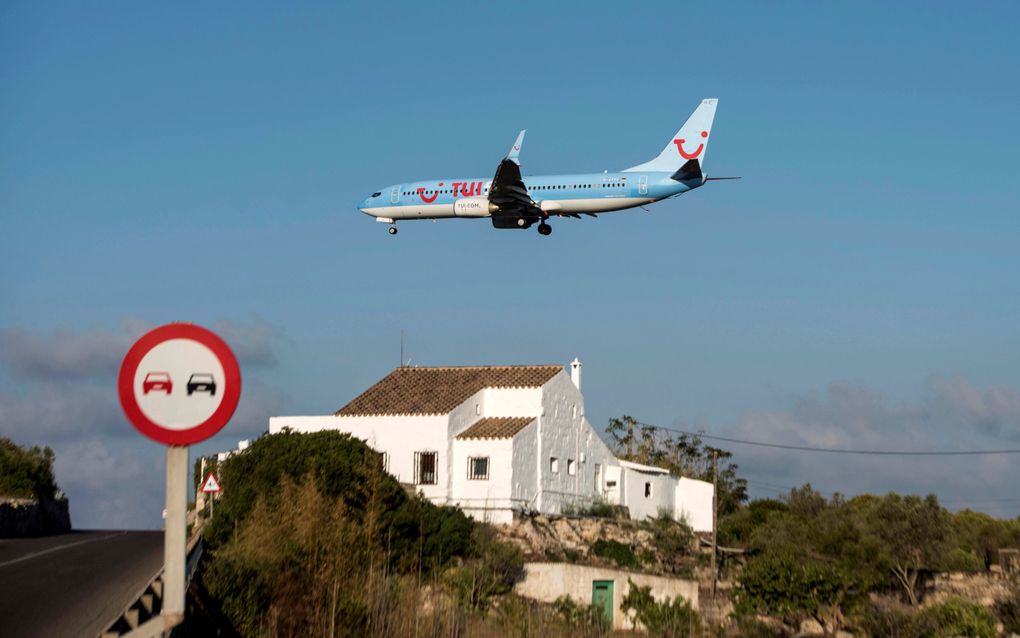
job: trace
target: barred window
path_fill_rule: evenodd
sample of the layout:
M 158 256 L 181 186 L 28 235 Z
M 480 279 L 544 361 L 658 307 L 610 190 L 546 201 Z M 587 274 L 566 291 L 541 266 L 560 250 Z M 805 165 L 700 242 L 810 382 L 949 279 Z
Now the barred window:
M 437 484 L 437 452 L 431 451 L 414 452 L 414 480 L 416 485 L 433 485 Z
M 468 480 L 488 480 L 489 476 L 489 457 L 469 457 L 468 462 Z

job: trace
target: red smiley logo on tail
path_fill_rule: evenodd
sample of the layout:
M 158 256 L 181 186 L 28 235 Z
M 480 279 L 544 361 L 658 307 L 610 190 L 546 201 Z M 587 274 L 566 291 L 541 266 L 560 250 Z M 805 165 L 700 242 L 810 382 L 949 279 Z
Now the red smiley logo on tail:
M 700 143 L 697 148 L 693 153 L 689 153 L 684 150 L 683 145 L 687 140 L 680 138 L 682 139 L 674 139 L 673 142 L 677 147 L 680 154 L 683 158 L 689 160 L 697 158 L 702 152 L 704 148 L 704 143 Z M 701 131 L 701 138 L 708 138 L 708 132 L 706 131 Z
M 425 195 L 425 189 L 426 188 L 422 187 L 417 188 L 417 192 L 422 200 L 426 203 L 431 203 L 435 201 L 439 194 L 438 190 L 433 190 L 430 198 Z M 442 186 L 443 184 L 441 181 L 437 186 Z

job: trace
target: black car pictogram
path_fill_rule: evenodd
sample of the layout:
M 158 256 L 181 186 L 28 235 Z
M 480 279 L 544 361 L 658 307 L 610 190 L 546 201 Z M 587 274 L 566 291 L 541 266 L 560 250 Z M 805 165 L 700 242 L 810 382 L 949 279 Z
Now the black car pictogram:
M 191 375 L 186 385 L 187 395 L 191 395 L 195 392 L 207 392 L 214 397 L 216 393 L 216 384 L 212 374 L 202 373 L 196 373 Z

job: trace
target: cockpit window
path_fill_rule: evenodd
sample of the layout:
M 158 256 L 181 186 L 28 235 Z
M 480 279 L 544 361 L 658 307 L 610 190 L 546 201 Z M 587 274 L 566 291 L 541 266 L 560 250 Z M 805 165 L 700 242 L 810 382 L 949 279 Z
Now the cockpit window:
M 371 197 L 377 197 L 381 195 L 381 191 L 377 191 L 372 194 Z

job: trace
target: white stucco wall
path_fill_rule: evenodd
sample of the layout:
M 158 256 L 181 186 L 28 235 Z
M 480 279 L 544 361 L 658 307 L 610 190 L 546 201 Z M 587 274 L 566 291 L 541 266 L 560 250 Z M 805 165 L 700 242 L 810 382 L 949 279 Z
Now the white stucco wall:
M 484 395 L 484 415 L 491 417 L 516 417 L 531 416 L 538 417 L 541 413 L 543 392 L 542 388 L 488 388 L 483 391 Z
M 418 451 L 437 451 L 437 485 L 422 485 L 417 487 L 425 497 L 436 502 L 444 502 L 448 494 L 450 443 L 447 416 L 329 416 L 283 416 L 270 418 L 270 434 L 278 433 L 286 426 L 297 432 L 316 432 L 324 430 L 335 430 L 348 433 L 364 441 L 375 450 L 386 453 L 388 470 L 401 482 L 414 484 L 414 453 Z
M 493 523 L 506 524 L 512 522 L 514 504 L 512 500 L 513 466 L 513 439 L 484 439 L 454 440 L 451 471 L 452 485 L 449 501 L 450 505 L 457 505 L 467 514 L 478 520 Z M 469 457 L 488 457 L 489 461 L 488 479 L 482 480 L 468 479 Z
M 568 595 L 579 604 L 588 605 L 592 603 L 593 581 L 613 580 L 613 629 L 632 629 L 636 626 L 619 610 L 623 599 L 629 592 L 628 578 L 640 587 L 651 587 L 651 593 L 656 600 L 684 598 L 697 610 L 699 603 L 697 582 L 629 572 L 619 570 L 562 563 L 525 563 L 525 576 L 515 587 L 515 591 L 521 596 L 544 602 L 554 602 L 559 596 Z
M 537 448 L 537 436 L 538 430 L 537 423 L 532 423 L 516 434 L 512 441 L 512 497 L 522 510 L 535 510 L 538 493 L 538 477 L 535 459 Z
M 623 465 L 622 470 L 622 504 L 628 506 L 631 518 L 639 520 L 658 516 L 661 510 L 665 510 L 673 517 L 676 494 L 677 478 L 665 473 L 650 471 L 645 471 Z M 645 490 L 646 484 L 651 484 L 651 497 L 645 497 Z
M 676 491 L 675 511 L 677 518 L 684 518 L 689 526 L 696 532 L 712 532 L 712 515 L 713 485 L 709 482 L 680 477 Z
M 543 386 L 542 415 L 539 419 L 536 470 L 539 480 L 539 493 L 536 500 L 536 509 L 549 513 L 560 513 L 565 505 L 578 506 L 588 505 L 600 496 L 594 482 L 594 470 L 596 462 L 603 468 L 616 462 L 607 447 L 584 417 L 583 397 L 565 371 L 559 373 Z M 558 458 L 559 471 L 554 473 L 551 469 L 552 457 Z M 570 460 L 574 461 L 575 474 L 570 474 Z

